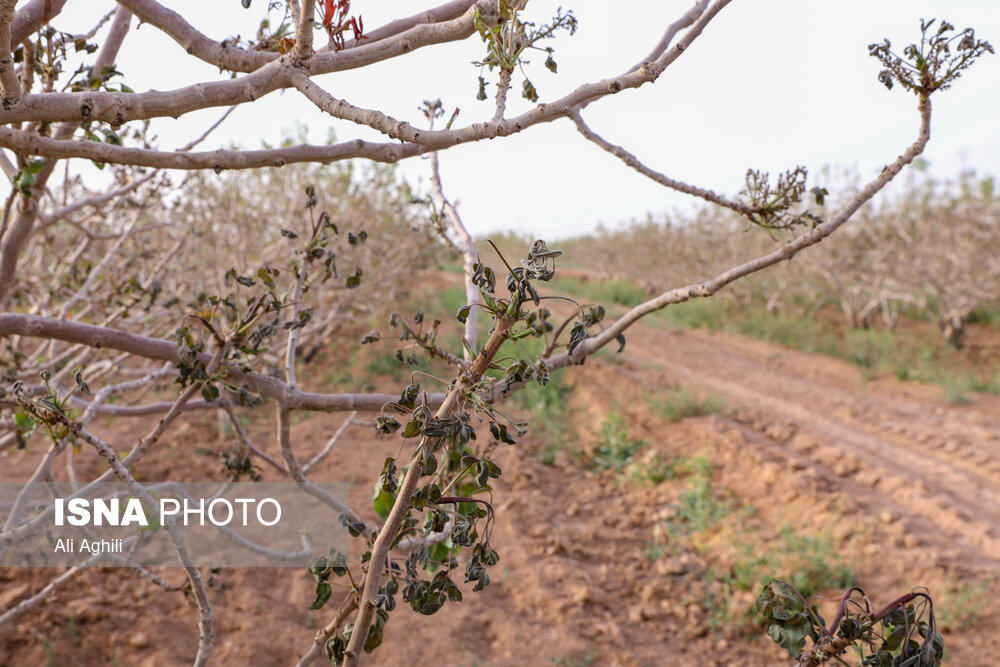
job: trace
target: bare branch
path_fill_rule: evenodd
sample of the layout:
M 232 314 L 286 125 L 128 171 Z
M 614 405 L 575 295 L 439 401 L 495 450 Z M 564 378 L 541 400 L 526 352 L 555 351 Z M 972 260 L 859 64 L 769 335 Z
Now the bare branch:
M 438 156 L 436 152 L 430 155 L 431 167 L 431 181 L 434 195 L 445 214 L 461 241 L 461 247 L 457 248 L 463 260 L 463 274 L 467 305 L 475 306 L 481 302 L 478 290 L 472 279 L 473 273 L 473 266 L 478 259 L 474 241 L 464 225 L 456 209 L 444 195 L 439 172 Z M 465 338 L 474 351 L 478 345 L 478 317 L 474 307 L 465 321 L 464 332 Z M 464 357 L 467 361 L 473 356 L 468 349 L 464 349 Z
M 496 123 L 502 121 L 504 117 L 506 109 L 507 96 L 511 83 L 512 71 L 508 69 L 502 69 L 500 73 L 495 100 L 495 112 L 491 122 Z
M 323 653 L 327 641 L 357 608 L 357 597 L 349 593 L 344 599 L 333 619 L 324 627 L 318 630 L 308 652 L 297 663 L 296 667 L 308 667 Z
M 132 14 L 127 8 L 119 6 L 116 12 L 108 34 L 101 47 L 90 74 L 91 79 L 100 79 L 104 68 L 113 66 L 123 41 L 129 30 Z
M 752 216 L 757 212 L 754 208 L 740 202 L 730 200 L 710 190 L 691 185 L 671 178 L 646 166 L 637 157 L 620 146 L 612 144 L 591 130 L 577 110 L 572 110 L 569 115 L 576 125 L 578 130 L 583 136 L 603 149 L 618 158 L 628 166 L 654 181 L 664 186 L 705 200 L 738 212 L 744 215 Z
M 200 667 L 206 664 L 211 653 L 214 637 L 214 615 L 200 570 L 196 567 L 184 539 L 183 533 L 179 530 L 173 517 L 167 516 L 162 524 L 171 540 L 190 581 L 192 592 L 199 610 L 199 646 L 194 665 Z M 79 424 L 66 419 L 64 423 L 75 434 L 93 446 L 109 465 L 115 476 L 137 497 L 150 509 L 157 510 L 159 505 L 146 488 L 139 484 L 128 470 L 125 460 L 119 460 L 112 446 L 87 430 Z
M 123 186 L 108 191 L 102 194 L 87 198 L 81 199 L 69 205 L 48 213 L 39 213 L 38 217 L 41 224 L 38 228 L 43 228 L 67 217 L 73 213 L 87 207 L 98 208 L 103 205 L 135 190 L 151 180 L 157 172 L 151 172 Z
M 61 340 L 97 348 L 111 348 L 149 359 L 176 363 L 181 360 L 181 353 L 174 342 L 152 338 L 128 332 L 87 324 L 34 315 L 5 313 L 0 315 L 0 335 L 15 334 L 30 337 Z M 285 400 L 289 409 L 329 412 L 338 411 L 378 411 L 384 405 L 397 399 L 395 394 L 323 394 L 293 390 L 289 392 L 284 382 L 272 377 L 231 368 L 226 370 L 228 379 L 268 398 Z M 425 394 L 428 405 L 439 405 L 444 398 L 444 394 Z M 206 353 L 199 358 L 207 364 L 211 359 Z
M 14 66 L 12 48 L 11 25 L 15 15 L 16 0 L 0 0 L 0 90 L 3 96 L 2 104 L 4 108 L 8 108 L 18 102 L 21 96 L 21 87 Z
M 88 424 L 96 415 L 105 402 L 112 396 L 136 389 L 142 388 L 163 377 L 168 373 L 171 367 L 169 364 L 165 364 L 160 369 L 135 380 L 131 380 L 108 385 L 99 390 L 87 406 L 79 420 L 83 424 Z
M 0 145 L 20 153 L 55 158 L 84 158 L 100 162 L 151 167 L 161 169 L 212 169 L 250 169 L 264 167 L 279 167 L 295 163 L 329 163 L 356 158 L 365 158 L 379 162 L 391 163 L 431 151 L 429 147 L 395 142 L 379 143 L 357 140 L 331 145 L 301 145 L 283 148 L 252 150 L 219 150 L 200 152 L 174 152 L 113 145 L 82 140 L 60 141 L 7 127 L 0 127 Z
M 126 7 L 143 21 L 157 27 L 173 39 L 190 54 L 204 61 L 229 71 L 245 73 L 252 72 L 279 58 L 280 54 L 262 51 L 249 51 L 227 42 L 218 42 L 204 35 L 177 13 L 154 0 L 119 0 L 120 5 Z
M 581 86 L 559 100 L 538 106 L 516 118 L 495 122 L 482 123 L 455 130 L 425 131 L 376 111 L 361 108 L 335 98 L 281 58 L 239 79 L 204 83 L 172 91 L 151 91 L 133 94 L 99 92 L 91 93 L 52 93 L 44 95 L 26 95 L 14 109 L 0 112 L 0 123 L 28 120 L 101 120 L 118 125 L 134 119 L 182 115 L 196 109 L 246 102 L 292 84 L 324 111 L 336 117 L 373 128 L 395 139 L 436 148 L 512 134 L 537 124 L 568 115 L 569 110 L 603 97 L 653 81 L 689 47 L 707 25 L 731 0 L 719 0 L 694 23 L 679 42 L 656 61 L 626 75 Z M 470 9 L 460 19 L 443 24 L 416 27 L 396 37 L 403 42 L 390 47 L 381 42 L 335 53 L 318 54 L 308 60 L 310 74 L 360 66 L 397 55 L 425 45 L 467 36 L 472 28 L 472 13 Z M 338 58 L 354 58 L 360 54 L 356 61 L 337 62 L 335 69 L 330 64 Z M 0 145 L 8 146 L 4 137 L 0 135 Z
M 572 355 L 561 355 L 566 359 L 554 358 L 548 367 L 554 368 L 576 362 L 607 344 L 640 318 L 659 309 L 697 297 L 711 296 L 727 285 L 738 279 L 788 259 L 807 247 L 817 244 L 847 222 L 854 213 L 890 181 L 908 164 L 923 151 L 930 137 L 931 104 L 928 98 L 923 98 L 919 106 L 921 121 L 918 137 L 894 162 L 886 166 L 879 175 L 854 196 L 845 206 L 828 220 L 807 233 L 792 240 L 779 249 L 732 268 L 707 281 L 671 290 L 634 308 L 601 333 L 582 342 Z
M 302 467 L 304 473 L 308 473 L 312 468 L 326 457 L 351 425 L 355 423 L 355 418 L 359 412 L 353 410 L 324 446 L 324 448 Z
M 73 577 L 84 565 L 78 565 L 68 569 L 51 581 L 36 594 L 25 599 L 10 608 L 0 615 L 0 626 L 45 602 L 56 590 L 59 586 Z M 98 553 L 89 558 L 87 562 L 94 562 L 102 555 Z
M 294 59 L 299 60 L 309 57 L 312 53 L 313 36 L 315 23 L 315 0 L 302 0 L 300 12 L 296 30 L 296 42 L 293 48 L 292 55 Z
M 702 15 L 709 3 L 709 0 L 698 0 L 685 14 L 669 25 L 660 40 L 651 51 L 644 59 L 627 70 L 626 74 L 638 70 L 646 63 L 656 61 L 664 53 L 679 31 L 691 25 Z
M 242 444 L 250 451 L 265 461 L 277 470 L 283 474 L 288 474 L 285 466 L 272 456 L 258 447 L 249 437 L 238 416 L 231 402 L 226 396 L 220 399 L 221 407 L 225 410 L 231 424 Z
M 10 27 L 12 44 L 21 43 L 60 13 L 66 3 L 66 0 L 32 0 L 18 11 Z
M 453 0 L 436 8 L 424 11 L 408 17 L 397 19 L 371 31 L 366 32 L 360 41 L 352 40 L 347 41 L 344 50 L 350 49 L 360 45 L 369 44 L 388 39 L 396 36 L 422 24 L 428 24 L 441 23 L 459 18 L 476 3 L 476 0 Z M 329 47 L 325 47 L 319 51 L 326 51 Z
M 127 7 L 143 21 L 152 24 L 167 34 L 190 54 L 223 70 L 244 73 L 252 72 L 282 57 L 278 53 L 243 49 L 228 42 L 219 42 L 206 36 L 189 23 L 179 14 L 153 0 L 120 0 L 120 4 Z M 350 40 L 342 51 L 332 53 L 327 46 L 319 51 L 324 54 L 328 53 L 331 57 L 313 58 L 309 64 L 310 71 L 315 74 L 361 67 L 366 63 L 357 60 L 355 56 L 347 56 L 346 51 L 353 51 L 395 38 L 421 26 L 446 23 L 460 18 L 475 4 L 474 0 L 457 0 L 433 9 L 391 22 L 367 33 L 361 41 Z M 466 34 L 457 35 L 449 39 L 459 39 L 472 33 L 470 29 Z M 298 14 L 293 7 L 294 17 L 298 26 Z M 349 66 L 343 66 L 346 62 L 354 63 Z

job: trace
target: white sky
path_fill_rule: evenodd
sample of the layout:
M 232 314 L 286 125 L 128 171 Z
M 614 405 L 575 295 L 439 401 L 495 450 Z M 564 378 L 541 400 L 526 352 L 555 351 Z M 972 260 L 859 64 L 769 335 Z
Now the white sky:
M 912 142 L 918 123 L 915 98 L 898 87 L 889 92 L 876 80 L 878 62 L 867 54 L 867 44 L 888 37 L 898 49 L 919 38 L 919 18 L 946 18 L 960 29 L 970 25 L 1000 48 L 1000 1 L 981 0 L 734 0 L 656 83 L 591 104 L 583 114 L 592 128 L 668 175 L 732 195 L 740 189 L 748 166 L 776 172 L 804 163 L 813 173 L 825 164 L 855 166 L 865 178 L 874 174 Z M 456 147 L 440 154 L 444 187 L 473 233 L 510 229 L 541 237 L 555 238 L 687 205 L 690 198 L 669 191 L 639 175 L 579 136 L 570 120 L 562 119 L 507 138 Z M 580 22 L 576 36 L 561 35 L 555 42 L 558 76 L 543 68 L 544 54 L 534 56 L 527 70 L 545 103 L 582 84 L 620 73 L 647 54 L 664 29 L 694 0 L 630 1 L 531 0 L 525 18 L 546 21 L 560 4 L 573 8 Z M 317 80 L 334 95 L 418 125 L 424 122 L 417 108 L 424 99 L 442 98 L 447 109 L 462 108 L 456 127 L 492 117 L 492 85 L 486 103 L 475 100 L 478 69 L 469 63 L 482 57 L 483 45 L 476 36 L 458 44 L 434 46 L 358 71 L 324 75 Z M 1000 57 L 987 55 L 951 89 L 937 96 L 931 143 L 924 155 L 936 175 L 946 179 L 969 167 L 983 174 L 1000 174 Z M 386 139 L 373 131 L 330 119 L 292 90 L 273 94 L 237 110 L 201 149 L 234 143 L 255 149 L 262 139 L 275 144 L 297 121 L 308 126 L 311 140 L 321 144 L 332 126 L 339 138 Z M 128 36 L 118 62 L 128 84 L 136 90 L 173 88 L 228 76 L 192 58 L 158 30 L 146 24 Z M 254 36 L 268 1 L 254 0 L 248 11 L 236 0 L 169 0 L 165 3 L 211 37 Z M 368 29 L 435 5 L 434 0 L 353 0 Z M 165 150 L 181 145 L 219 117 L 218 109 L 153 122 Z M 70 3 L 56 26 L 77 33 L 114 5 L 108 0 Z M 411 182 L 426 181 L 427 163 L 416 157 L 400 167 Z M 517 75 L 508 114 L 520 113 L 531 106 L 519 97 L 521 78 Z

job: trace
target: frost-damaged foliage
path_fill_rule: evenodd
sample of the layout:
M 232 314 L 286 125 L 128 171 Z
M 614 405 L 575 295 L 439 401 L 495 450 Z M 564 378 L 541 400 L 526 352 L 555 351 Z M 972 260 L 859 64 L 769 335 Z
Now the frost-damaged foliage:
M 475 306 L 492 320 L 491 334 L 481 348 L 473 349 L 471 362 L 457 361 L 459 373 L 451 382 L 435 378 L 449 390 L 439 410 L 431 411 L 420 383 L 413 382 L 404 388 L 398 400 L 384 405 L 375 427 L 384 434 L 397 433 L 414 448 L 405 462 L 387 457 L 375 487 L 373 509 L 386 523 L 376 533 L 344 513 L 340 518 L 352 535 L 366 539 L 358 578 L 346 566 L 337 571 L 329 564 L 345 561 L 340 553 L 319 559 L 308 567 L 317 580 L 317 597 L 311 608 L 321 608 L 330 597 L 329 575 L 347 576 L 354 605 L 362 608 L 359 620 L 326 639 L 325 650 L 334 665 L 353 664 L 359 651 L 371 652 L 380 644 L 397 592 L 416 612 L 431 616 L 449 601 L 459 602 L 464 598 L 458 583 L 473 583 L 472 591 L 482 591 L 490 582 L 489 569 L 501 559 L 491 540 L 495 518 L 491 480 L 499 478 L 502 471 L 490 456 L 500 444 L 514 445 L 528 425 L 514 421 L 494 405 L 495 388 L 533 380 L 544 386 L 550 379 L 544 359 L 531 359 L 517 342 L 530 337 L 543 337 L 549 349 L 575 347 L 602 318 L 604 309 L 578 310 L 567 342 L 558 340 L 567 327 L 563 324 L 550 339 L 552 327 L 538 326 L 548 315 L 541 302 L 552 297 L 540 294 L 536 283 L 548 282 L 555 276 L 555 258 L 563 254 L 538 240 L 515 268 L 496 250 L 507 271 L 507 297 L 496 294 L 496 271 L 481 261 L 475 264 L 473 278 L 483 301 Z M 400 331 L 399 340 L 422 347 L 431 356 L 442 356 L 434 340 L 441 321 L 436 319 L 425 333 L 423 311 L 418 311 L 409 322 L 395 312 L 390 319 L 391 328 Z M 478 440 L 476 424 L 487 423 L 491 439 Z M 402 565 L 387 557 L 391 549 L 407 553 Z M 472 306 L 464 306 L 455 317 L 460 321 L 471 316 Z M 383 337 L 376 331 L 365 336 L 365 343 L 375 343 Z M 356 627 L 368 628 L 364 640 L 353 639 Z M 396 358 L 403 360 L 403 350 L 397 349 Z
M 921 21 L 921 39 L 919 44 L 911 43 L 905 47 L 901 56 L 892 51 L 889 39 L 869 45 L 869 53 L 880 61 L 885 68 L 878 75 L 879 80 L 890 90 L 896 81 L 909 91 L 925 96 L 937 91 L 949 88 L 960 75 L 969 68 L 978 57 L 986 53 L 995 53 L 993 46 L 985 40 L 976 40 L 974 28 L 967 28 L 954 35 L 955 26 L 943 20 L 934 31 L 935 18 L 928 21 Z
M 936 627 L 933 606 L 929 593 L 919 590 L 903 595 L 880 609 L 874 607 L 861 588 L 851 588 L 841 596 L 834 619 L 828 628 L 816 608 L 785 581 L 773 580 L 765 585 L 755 604 L 755 611 L 760 614 L 770 637 L 796 660 L 798 667 L 813 667 L 830 662 L 848 664 L 842 658 L 851 647 L 855 650 L 860 664 L 869 667 L 938 667 L 944 655 L 944 642 Z M 807 637 L 811 640 L 811 647 L 805 651 Z
M 510 82 L 510 77 L 515 68 L 521 68 L 524 79 L 522 87 L 522 97 L 536 103 L 539 98 L 537 90 L 527 75 L 523 71 L 524 55 L 528 48 L 546 53 L 545 67 L 553 73 L 557 72 L 558 67 L 553 55 L 554 47 L 539 47 L 536 43 L 552 38 L 562 29 L 574 34 L 577 28 L 577 21 L 572 11 L 563 12 L 560 7 L 551 23 L 536 24 L 522 19 L 520 15 L 520 5 L 525 3 L 516 1 L 511 5 L 501 0 L 497 17 L 490 21 L 477 12 L 475 25 L 477 31 L 486 45 L 487 53 L 483 59 L 474 63 L 481 67 L 487 67 L 492 71 L 495 67 L 500 69 L 501 75 L 499 95 L 505 95 Z M 477 100 L 487 100 L 486 80 L 480 74 Z
M 0 0 L 0 168 L 11 184 L 0 226 L 1 448 L 47 446 L 32 479 L 96 470 L 142 494 L 143 457 L 160 449 L 177 422 L 196 410 L 214 410 L 228 418 L 234 435 L 216 470 L 220 479 L 259 478 L 263 465 L 323 498 L 309 479 L 362 409 L 372 413 L 378 431 L 400 438 L 400 451 L 373 472 L 372 523 L 331 496 L 323 500 L 363 546 L 357 561 L 333 551 L 299 574 L 316 579 L 312 610 L 336 609 L 299 660 L 303 667 L 322 657 L 353 667 L 382 641 L 390 614 L 400 602 L 425 615 L 487 586 L 503 546 L 494 544 L 496 449 L 514 444 L 527 427 L 504 414 L 498 401 L 527 382 L 547 383 L 554 371 L 578 364 L 608 344 L 624 345 L 627 328 L 650 312 L 716 292 L 790 258 L 832 235 L 923 151 L 930 137 L 932 93 L 949 86 L 976 57 L 993 49 L 968 31 L 953 39 L 946 27 L 897 57 L 885 46 L 873 48 L 891 78 L 919 94 L 919 134 L 883 171 L 837 207 L 825 206 L 826 189 L 808 185 L 804 168 L 787 171 L 772 185 L 765 174 L 750 169 L 743 194 L 728 198 L 657 172 L 586 126 L 583 110 L 617 93 L 655 82 L 680 58 L 731 0 L 698 0 L 671 24 L 641 62 L 619 75 L 605 72 L 512 118 L 505 107 L 512 76 L 531 48 L 546 53 L 545 67 L 557 71 L 548 38 L 577 28 L 571 10 L 528 21 L 524 2 L 455 0 L 370 30 L 348 0 L 241 3 L 266 13 L 255 40 L 215 40 L 157 0 L 122 0 L 92 28 L 75 35 L 51 27 L 65 2 Z M 560 119 L 570 119 L 584 137 L 659 184 L 727 208 L 782 242 L 779 248 L 742 247 L 743 254 L 715 272 L 654 284 L 657 294 L 612 323 L 596 303 L 560 312 L 558 296 L 545 293 L 559 253 L 539 240 L 515 266 L 498 252 L 504 271 L 479 258 L 456 209 L 443 195 L 436 153 L 461 144 L 509 136 Z M 453 322 L 418 312 L 390 317 L 399 363 L 416 365 L 418 349 L 452 365 L 442 378 L 415 371 L 398 394 L 330 393 L 299 369 L 325 349 L 348 345 L 333 335 L 414 280 L 426 257 L 440 247 L 425 234 L 411 201 L 432 201 L 432 229 L 463 257 L 467 300 Z M 467 120 L 456 107 L 443 129 L 432 126 L 444 104 L 428 103 L 414 125 L 388 109 L 366 109 L 351 103 L 349 85 L 325 90 L 319 77 L 405 59 L 417 49 L 468 39 L 485 41 L 479 68 L 499 69 L 494 109 Z M 258 149 L 194 150 L 209 132 L 176 150 L 161 150 L 149 122 L 214 107 L 249 105 L 275 90 L 301 96 L 357 133 L 345 141 L 314 146 L 301 139 Z M 115 62 L 135 17 L 174 40 L 185 53 L 219 68 L 222 76 L 164 91 L 129 88 L 128 63 Z M 142 573 L 167 591 L 182 590 L 197 605 L 198 665 L 208 664 L 214 642 L 214 612 L 203 572 L 189 565 L 183 585 Z M 430 153 L 431 194 L 413 193 L 387 169 L 318 166 L 358 159 L 386 163 Z M 306 460 L 292 430 L 295 412 L 350 412 L 323 447 Z M 90 429 L 100 413 L 119 417 L 154 416 L 143 438 L 113 445 Z M 787 599 L 778 603 L 779 639 L 796 648 L 814 622 Z M 273 409 L 274 455 L 256 444 L 243 426 L 240 411 Z M 17 504 L 0 531 L 0 547 L 16 543 L 46 519 Z M 73 568 L 0 614 L 0 626 L 40 606 L 77 571 Z M 920 628 L 919 610 L 895 620 L 851 608 L 851 617 L 887 629 Z M 73 157 L 103 170 L 107 181 L 98 186 L 62 161 Z M 463 349 L 446 350 L 438 333 L 465 324 Z M 627 30 L 601 34 L 602 48 L 614 48 Z M 493 323 L 484 341 L 472 325 L 480 314 Z M 521 94 L 533 103 L 541 94 L 526 76 Z M 374 330 L 359 341 L 374 345 L 390 337 Z M 164 169 L 188 170 L 197 176 L 165 177 Z M 517 196 L 516 189 L 501 188 L 497 196 Z M 821 649 L 827 636 L 812 628 Z

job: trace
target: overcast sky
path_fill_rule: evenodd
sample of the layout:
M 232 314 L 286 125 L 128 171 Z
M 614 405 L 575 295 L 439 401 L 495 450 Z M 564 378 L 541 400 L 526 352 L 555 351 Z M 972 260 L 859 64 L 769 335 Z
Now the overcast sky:
M 888 37 L 899 49 L 919 37 L 919 18 L 946 18 L 958 27 L 973 26 L 979 36 L 1000 45 L 1000 1 L 987 0 L 734 0 L 657 82 L 592 104 L 583 114 L 592 128 L 668 175 L 729 194 L 739 191 L 748 166 L 776 172 L 802 163 L 814 172 L 824 165 L 854 166 L 865 178 L 874 174 L 912 142 L 918 123 L 915 97 L 898 88 L 888 92 L 877 80 L 878 62 L 867 54 L 867 44 Z M 441 153 L 442 179 L 473 233 L 510 229 L 550 239 L 689 205 L 689 200 L 645 179 L 579 136 L 570 120 L 562 119 L 508 138 L 457 147 Z M 686 10 L 693 0 L 556 2 L 531 0 L 525 18 L 546 21 L 560 4 L 575 10 L 580 30 L 553 41 L 559 74 L 545 70 L 543 53 L 525 67 L 544 103 L 584 83 L 621 73 L 647 53 L 669 23 Z M 421 100 L 442 98 L 447 109 L 462 108 L 456 127 L 492 117 L 492 85 L 487 103 L 475 100 L 479 70 L 470 63 L 483 55 L 483 45 L 476 36 L 461 43 L 426 47 L 412 54 L 357 71 L 324 75 L 317 80 L 335 96 L 419 125 Z M 925 156 L 935 174 L 946 179 L 965 169 L 1000 175 L 1000 57 L 987 55 L 950 90 L 936 96 L 932 139 Z M 274 143 L 298 121 L 309 128 L 311 140 L 321 144 L 332 126 L 340 139 L 385 139 L 375 132 L 330 119 L 292 90 L 273 94 L 238 109 L 203 148 L 236 143 L 255 149 L 262 139 Z M 129 35 L 118 62 L 133 89 L 167 89 L 228 76 L 190 57 L 170 39 L 148 24 Z M 266 14 L 266 0 L 255 0 L 244 10 L 239 0 L 170 0 L 165 3 L 213 38 L 252 37 Z M 435 5 L 434 0 L 353 0 L 368 29 Z M 218 117 L 219 109 L 193 113 L 180 120 L 157 119 L 153 125 L 164 149 L 182 145 Z M 114 4 L 105 0 L 70 3 L 56 26 L 76 33 Z M 400 167 L 411 182 L 426 182 L 427 162 L 416 157 Z M 509 114 L 520 113 L 531 106 L 518 96 L 522 77 L 518 73 Z

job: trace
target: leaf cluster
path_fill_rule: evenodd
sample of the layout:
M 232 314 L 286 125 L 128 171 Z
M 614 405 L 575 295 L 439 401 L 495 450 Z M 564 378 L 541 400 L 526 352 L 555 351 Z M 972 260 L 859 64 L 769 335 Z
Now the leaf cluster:
M 843 663 L 841 657 L 851 645 L 856 649 L 861 665 L 868 667 L 936 667 L 941 664 L 944 653 L 943 637 L 937 632 L 932 601 L 927 592 L 918 590 L 900 597 L 878 611 L 874 610 L 861 588 L 852 588 L 841 597 L 835 620 L 829 628 L 814 606 L 805 599 L 792 585 L 780 580 L 773 580 L 765 585 L 755 604 L 755 611 L 762 616 L 769 636 L 803 666 L 819 665 L 834 660 Z M 812 639 L 812 649 L 804 653 L 806 637 Z
M 953 24 L 943 20 L 934 28 L 937 19 L 921 20 L 921 38 L 919 43 L 911 43 L 904 48 L 901 56 L 895 53 L 888 39 L 868 45 L 869 54 L 878 59 L 884 68 L 878 75 L 878 80 L 890 90 L 897 82 L 907 90 L 925 98 L 935 91 L 949 88 L 975 60 L 986 53 L 995 53 L 994 48 L 988 41 L 977 39 L 972 27 L 956 32 Z
M 554 48 L 536 46 L 539 42 L 553 38 L 558 31 L 567 30 L 571 35 L 576 32 L 577 20 L 572 11 L 563 12 L 560 6 L 551 22 L 539 24 L 521 20 L 519 15 L 521 2 L 510 3 L 501 0 L 499 16 L 494 20 L 488 20 L 477 11 L 475 15 L 475 27 L 486 46 L 486 54 L 482 60 L 473 63 L 479 67 L 498 68 L 509 73 L 520 67 L 523 74 L 524 54 L 529 48 L 546 52 L 545 67 L 553 73 L 557 72 L 558 66 L 553 56 Z M 526 74 L 522 86 L 522 97 L 533 102 L 538 102 L 538 92 Z M 483 100 L 487 99 L 485 79 L 480 75 L 477 99 Z

